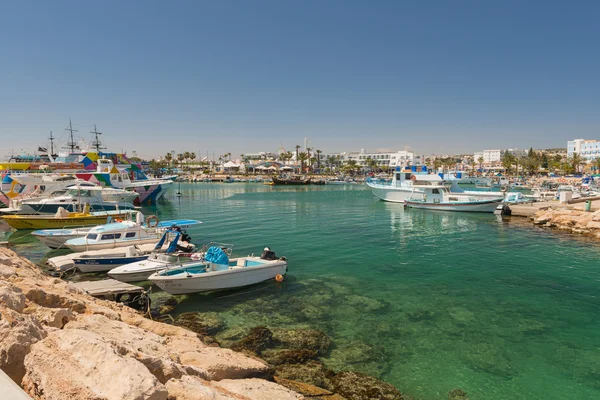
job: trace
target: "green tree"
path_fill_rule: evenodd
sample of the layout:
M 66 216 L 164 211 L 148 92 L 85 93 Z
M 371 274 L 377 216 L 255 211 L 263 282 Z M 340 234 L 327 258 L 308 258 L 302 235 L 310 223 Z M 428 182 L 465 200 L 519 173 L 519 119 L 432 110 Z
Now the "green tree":
M 577 153 L 573 153 L 571 157 L 568 158 L 567 162 L 571 165 L 573 173 L 577 173 L 580 172 L 580 169 L 583 164 L 584 166 L 586 162 L 584 158 L 582 157 Z
M 317 167 L 320 173 L 321 163 L 321 157 L 322 151 L 318 149 L 316 150 L 317 156 Z
M 366 160 L 366 165 L 371 171 L 375 171 L 378 165 L 377 161 L 371 157 L 369 155 Z
M 304 173 L 304 164 L 308 159 L 308 153 L 306 152 L 300 152 L 298 156 L 299 157 L 301 172 Z
M 515 157 L 507 150 L 508 151 L 504 151 L 501 157 L 501 162 L 507 174 L 510 174 L 512 170 L 513 165 L 515 162 Z

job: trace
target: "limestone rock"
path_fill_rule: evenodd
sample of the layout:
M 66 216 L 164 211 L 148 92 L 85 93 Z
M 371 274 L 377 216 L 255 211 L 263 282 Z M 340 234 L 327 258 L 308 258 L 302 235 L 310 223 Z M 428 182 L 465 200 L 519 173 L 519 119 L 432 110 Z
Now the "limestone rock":
M 23 387 L 31 396 L 48 400 L 94 399 L 121 400 L 129 399 L 166 400 L 168 391 L 142 364 L 131 358 L 121 356 L 97 334 L 77 329 L 66 329 L 51 333 L 44 339 L 31 347 L 31 351 L 25 358 L 26 375 L 23 379 Z
M 232 379 L 255 378 L 268 378 L 272 376 L 272 372 L 269 366 L 261 360 L 248 357 L 228 349 L 224 349 L 211 347 L 207 347 L 193 351 L 190 351 L 180 354 L 180 362 L 185 365 L 195 366 L 208 372 L 208 377 L 212 380 Z
M 69 322 L 64 329 L 78 329 L 95 333 L 103 338 L 105 342 L 109 344 L 121 355 L 127 355 L 139 361 L 151 371 L 162 384 L 172 378 L 178 378 L 186 374 L 197 375 L 207 378 L 207 373 L 199 368 L 187 367 L 180 364 L 178 354 L 171 354 L 165 339 L 158 335 L 120 321 L 113 321 L 102 315 L 83 315 L 75 321 Z
M 246 399 L 248 398 L 233 394 L 219 387 L 214 387 L 209 382 L 197 377 L 184 376 L 180 379 L 172 379 L 167 382 L 166 385 L 169 400 L 235 400 Z
M 14 285 L 8 282 L 0 281 L 0 303 L 17 312 L 21 313 L 25 307 L 25 302 L 26 298 L 21 289 Z
M 34 316 L 19 314 L 10 309 L 0 306 L 0 367 L 10 378 L 19 384 L 25 374 L 24 359 L 29 352 L 31 345 L 46 337 L 46 332 L 43 327 Z
M 275 383 L 259 379 L 225 379 L 213 384 L 234 393 L 242 395 L 252 400 L 288 400 L 303 399 L 303 396 Z
M 467 393 L 460 389 L 454 389 L 448 393 L 448 400 L 469 400 L 467 394 Z

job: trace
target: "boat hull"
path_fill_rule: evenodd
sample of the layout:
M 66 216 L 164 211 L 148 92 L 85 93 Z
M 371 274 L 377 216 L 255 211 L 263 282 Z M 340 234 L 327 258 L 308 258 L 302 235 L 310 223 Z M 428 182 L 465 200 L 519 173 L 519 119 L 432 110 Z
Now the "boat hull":
M 485 213 L 493 213 L 496 209 L 498 205 L 502 204 L 503 200 L 499 199 L 497 200 L 484 201 L 478 202 L 456 203 L 426 203 L 408 200 L 404 203 L 409 207 L 412 208 L 433 210 L 442 211 L 476 212 Z
M 211 291 L 233 288 L 246 286 L 273 279 L 278 275 L 285 275 L 287 268 L 287 262 L 280 262 L 259 267 L 243 268 L 236 268 L 223 271 L 218 271 L 188 276 L 184 273 L 179 276 L 162 276 L 154 274 L 148 278 L 163 290 L 171 294 L 181 294 Z
M 80 228 L 82 229 L 77 229 L 54 232 L 50 230 L 44 230 L 36 231 L 32 232 L 32 236 L 34 236 L 40 241 L 47 246 L 53 249 L 66 248 L 65 241 L 86 235 L 90 228 Z
M 117 267 L 131 263 L 142 261 L 148 258 L 148 254 L 144 256 L 124 257 L 98 258 L 80 259 L 74 259 L 74 264 L 77 269 L 84 273 L 109 271 Z
M 129 265 L 123 265 L 122 267 L 113 269 L 108 272 L 109 277 L 124 282 L 131 282 L 146 281 L 153 274 L 162 271 L 167 268 L 164 263 L 157 263 L 147 260 L 141 261 L 144 265 L 139 268 L 127 268 Z
M 411 188 L 395 187 L 394 186 L 377 184 L 367 183 L 367 185 L 371 188 L 373 195 L 383 201 L 389 202 L 400 203 L 404 203 L 408 199 L 412 197 L 418 199 L 421 194 L 418 190 L 413 191 Z
M 157 243 L 161 236 L 157 233 L 157 234 L 147 238 L 130 240 L 121 240 L 105 241 L 100 243 L 74 244 L 70 243 L 66 243 L 67 247 L 75 252 L 79 252 L 97 250 L 110 249 L 122 247 L 126 247 L 136 245 L 153 244 Z
M 97 215 L 79 216 L 60 218 L 56 218 L 51 215 L 6 215 L 2 217 L 6 223 L 15 229 L 59 229 L 67 227 L 75 227 L 92 226 L 106 223 L 108 216 L 115 218 L 121 218 L 126 219 L 131 213 L 112 213 L 107 215 Z

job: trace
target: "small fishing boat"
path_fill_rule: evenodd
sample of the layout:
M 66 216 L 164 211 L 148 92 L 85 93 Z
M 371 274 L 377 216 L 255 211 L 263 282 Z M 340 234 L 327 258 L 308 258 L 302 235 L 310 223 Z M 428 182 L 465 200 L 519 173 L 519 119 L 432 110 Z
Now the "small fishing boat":
M 75 227 L 94 226 L 106 222 L 107 218 L 111 217 L 115 219 L 128 219 L 130 215 L 139 212 L 134 210 L 119 210 L 90 212 L 88 206 L 81 212 L 69 212 L 63 208 L 59 208 L 56 214 L 22 215 L 3 215 L 2 219 L 15 229 L 60 229 L 68 227 Z
M 177 231 L 172 231 L 168 230 L 163 236 L 153 249 L 153 251 L 141 260 L 132 261 L 121 266 L 116 266 L 108 271 L 108 275 L 112 278 L 124 282 L 134 282 L 147 280 L 149 276 L 156 272 L 161 271 L 167 268 L 174 268 L 182 266 L 185 264 L 196 262 L 202 258 L 204 253 L 190 253 L 194 250 L 186 247 L 185 252 L 180 252 L 179 240 L 181 237 L 181 233 Z M 164 244 L 170 242 L 168 248 L 164 251 Z
M 167 269 L 152 274 L 148 279 L 165 291 L 171 294 L 180 294 L 219 290 L 240 287 L 254 284 L 283 276 L 287 270 L 287 260 L 283 257 L 277 259 L 271 251 L 272 256 L 265 256 L 266 251 L 259 257 L 252 256 L 229 259 L 226 253 L 220 247 L 214 246 L 209 248 L 204 256 L 203 260 L 185 265 L 179 268 Z
M 296 175 L 289 175 L 285 174 L 278 177 L 272 177 L 272 185 L 307 185 L 311 183 L 311 177 L 304 177 Z
M 125 220 L 97 226 L 89 230 L 85 236 L 67 240 L 65 244 L 68 248 L 76 252 L 106 249 L 131 246 L 131 245 L 154 244 L 159 240 L 165 229 L 158 229 L 158 217 L 151 216 L 146 219 L 145 225 L 138 221 Z M 171 220 L 171 225 L 175 225 L 175 229 L 183 229 L 202 222 L 195 220 Z M 189 241 L 189 236 L 185 235 L 184 240 Z
M 47 246 L 53 249 L 67 248 L 66 243 L 68 240 L 86 236 L 94 226 L 85 227 L 66 229 L 46 229 L 33 231 L 31 234 Z M 168 220 L 160 221 L 156 224 L 156 228 L 162 232 L 165 229 L 175 225 L 186 229 L 191 224 L 196 224 L 201 222 L 195 220 L 181 219 L 176 219 L 174 220 Z M 135 215 L 136 223 L 146 226 L 146 222 L 144 221 L 143 214 L 139 213 Z M 106 223 L 111 223 L 115 221 L 112 219 Z M 152 219 L 151 224 L 154 224 L 154 219 Z
M 450 192 L 443 182 L 428 182 L 428 185 L 424 184 L 414 185 L 415 190 L 420 190 L 418 197 L 410 197 L 404 201 L 407 207 L 433 210 L 450 211 L 475 212 L 480 212 L 493 213 L 500 204 L 504 203 L 504 197 L 501 193 L 498 197 L 489 199 L 479 198 Z
M 193 244 L 186 242 L 179 242 L 182 232 L 175 230 L 168 230 L 157 244 L 149 244 L 135 245 L 110 249 L 94 250 L 62 256 L 54 257 L 47 260 L 47 264 L 59 271 L 63 271 L 75 268 L 84 273 L 93 272 L 105 272 L 120 266 L 146 260 L 152 253 L 160 253 L 173 255 L 177 254 L 182 257 L 190 257 L 195 247 Z

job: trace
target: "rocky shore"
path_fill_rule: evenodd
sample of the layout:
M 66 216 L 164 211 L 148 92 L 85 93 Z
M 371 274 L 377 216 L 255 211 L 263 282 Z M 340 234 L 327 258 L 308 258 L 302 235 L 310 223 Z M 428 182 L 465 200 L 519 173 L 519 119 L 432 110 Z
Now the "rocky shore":
M 90 297 L 71 283 L 45 275 L 37 266 L 8 249 L 0 248 L 0 368 L 34 399 L 150 399 L 154 400 L 215 399 L 278 400 L 312 398 L 335 400 L 381 399 L 392 400 L 408 398 L 393 386 L 369 376 L 352 372 L 336 373 L 324 367 L 317 357 L 328 350 L 330 339 L 320 331 L 276 330 L 258 327 L 237 337 L 221 338 L 231 349 L 221 348 L 212 335 L 210 321 L 193 313 L 178 316 L 175 323 L 181 326 L 154 321 L 123 305 Z
M 582 210 L 568 209 L 563 207 L 559 208 L 553 208 L 549 208 L 536 212 L 531 218 L 534 224 L 546 227 L 567 231 L 574 233 L 589 235 L 600 239 L 600 210 L 592 212 L 587 212 Z

